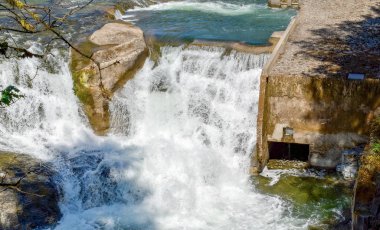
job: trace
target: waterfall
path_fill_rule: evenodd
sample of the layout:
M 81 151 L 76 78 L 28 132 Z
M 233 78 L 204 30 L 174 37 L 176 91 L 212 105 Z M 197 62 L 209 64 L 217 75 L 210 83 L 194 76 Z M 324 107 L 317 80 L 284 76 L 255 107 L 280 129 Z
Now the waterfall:
M 0 85 L 15 85 L 27 96 L 9 107 L 0 111 L 0 149 L 27 153 L 46 161 L 52 162 L 59 175 L 56 180 L 62 187 L 63 195 L 60 206 L 63 216 L 56 229 L 261 229 L 305 229 L 305 220 L 296 220 L 290 217 L 287 203 L 278 198 L 258 193 L 251 184 L 248 172 L 250 158 L 256 139 L 256 121 L 260 71 L 268 56 L 228 52 L 221 48 L 177 47 L 163 47 L 158 63 L 148 60 L 140 71 L 114 97 L 110 106 L 112 131 L 108 136 L 100 137 L 93 133 L 72 90 L 72 83 L 67 62 L 63 58 L 55 60 L 59 69 L 53 72 L 39 68 L 37 77 L 32 79 L 39 61 L 35 59 L 9 60 L 0 62 Z

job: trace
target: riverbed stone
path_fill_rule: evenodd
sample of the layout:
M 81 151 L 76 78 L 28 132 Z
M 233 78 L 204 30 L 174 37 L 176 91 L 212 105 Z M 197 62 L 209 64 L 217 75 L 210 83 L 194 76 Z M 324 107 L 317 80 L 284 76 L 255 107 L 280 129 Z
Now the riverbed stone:
M 335 169 L 338 164 L 341 163 L 341 157 L 342 155 L 340 150 L 335 148 L 331 148 L 333 149 L 326 150 L 326 152 L 321 153 L 319 152 L 310 154 L 310 164 L 315 167 L 331 169 Z
M 114 92 L 125 84 L 142 66 L 148 54 L 148 50 L 144 38 L 143 30 L 131 24 L 115 22 L 106 24 L 100 29 L 96 31 L 85 41 L 78 45 L 79 50 L 91 56 L 93 61 L 74 51 L 71 56 L 71 69 L 74 82 L 74 89 L 76 94 L 83 104 L 91 125 L 97 134 L 105 134 L 110 126 L 109 115 L 109 102 Z M 99 66 L 101 70 L 99 73 Z
M 61 216 L 60 210 L 58 204 L 60 195 L 60 190 L 54 181 L 55 173 L 51 166 L 27 155 L 14 153 L 0 152 L 0 229 L 4 230 L 23 229 L 33 229 L 51 226 L 55 224 Z

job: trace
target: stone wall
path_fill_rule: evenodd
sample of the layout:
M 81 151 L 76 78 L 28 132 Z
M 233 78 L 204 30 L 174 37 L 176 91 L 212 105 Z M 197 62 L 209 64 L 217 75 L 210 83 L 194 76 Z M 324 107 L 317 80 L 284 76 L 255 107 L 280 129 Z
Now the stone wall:
M 258 123 L 258 127 L 262 126 L 261 142 L 257 143 L 259 148 L 254 162 L 259 171 L 266 163 L 269 157 L 267 141 L 283 141 L 283 127 L 291 127 L 294 131 L 293 139 L 285 142 L 301 143 L 310 145 L 309 163 L 313 166 L 328 168 L 335 168 L 340 161 L 342 150 L 351 148 L 368 142 L 369 130 L 369 124 L 380 105 L 380 81 L 375 79 L 369 79 L 362 81 L 351 81 L 340 78 L 325 78 L 298 76 L 269 76 L 264 83 L 265 91 L 264 99 L 262 124 Z

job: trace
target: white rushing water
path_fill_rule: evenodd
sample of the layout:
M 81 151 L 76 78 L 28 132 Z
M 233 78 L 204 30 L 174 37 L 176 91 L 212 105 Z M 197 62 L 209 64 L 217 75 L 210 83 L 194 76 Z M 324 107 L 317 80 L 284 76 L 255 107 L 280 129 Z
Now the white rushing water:
M 246 15 L 250 14 L 254 14 L 256 9 L 263 8 L 267 8 L 267 6 L 263 4 L 262 5 L 258 4 L 236 4 L 218 1 L 216 2 L 208 2 L 186 1 L 176 1 L 172 2 L 164 2 L 159 4 L 151 5 L 147 7 L 143 6 L 144 7 L 137 7 L 133 9 L 129 9 L 128 12 L 139 11 L 163 11 L 170 10 L 193 11 L 200 11 L 210 13 L 220 14 L 226 16 Z
M 157 65 L 148 59 L 143 68 L 115 96 L 111 104 L 112 131 L 107 137 L 98 137 L 90 129 L 72 90 L 72 83 L 67 63 L 59 59 L 59 73 L 53 74 L 41 69 L 34 80 L 29 80 L 39 61 L 35 59 L 25 59 L 18 61 L 5 61 L 0 64 L 0 85 L 16 85 L 27 97 L 0 111 L 0 149 L 27 153 L 44 160 L 53 162 L 59 175 L 56 180 L 63 188 L 62 200 L 60 205 L 63 216 L 56 229 L 261 229 L 291 229 L 304 228 L 305 221 L 290 219 L 286 203 L 277 198 L 256 193 L 249 180 L 248 169 L 256 138 L 256 120 L 260 69 L 267 57 L 235 53 L 224 55 L 224 50 L 217 48 L 175 48 L 167 47 L 162 49 L 162 57 Z

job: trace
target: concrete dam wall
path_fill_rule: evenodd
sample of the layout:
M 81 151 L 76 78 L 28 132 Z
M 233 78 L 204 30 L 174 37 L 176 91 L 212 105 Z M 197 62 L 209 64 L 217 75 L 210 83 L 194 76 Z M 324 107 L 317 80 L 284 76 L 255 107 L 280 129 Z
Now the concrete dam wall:
M 319 3 L 309 0 L 295 1 L 300 8 L 298 15 L 292 20 L 273 51 L 270 59 L 264 68 L 261 77 L 259 108 L 257 130 L 257 147 L 252 159 L 252 173 L 260 172 L 270 158 L 308 161 L 311 166 L 334 169 L 341 160 L 342 151 L 363 145 L 368 143 L 369 137 L 370 122 L 380 114 L 380 82 L 378 70 L 372 63 L 380 63 L 380 57 L 374 53 L 370 46 L 365 42 L 371 30 L 367 25 L 378 17 L 374 2 L 368 2 L 368 6 L 361 6 L 362 11 L 352 11 L 359 6 L 353 1 L 349 1 L 342 5 L 336 2 L 324 1 Z M 367 77 L 363 80 L 349 80 L 346 73 L 361 73 Z M 290 6 L 293 1 L 269 1 L 270 6 L 277 2 L 281 7 Z M 354 12 L 342 18 L 340 13 L 334 10 L 339 6 L 342 12 Z M 351 25 L 359 25 L 360 31 L 345 30 Z M 352 60 L 348 66 L 346 58 Z M 334 32 L 326 28 L 335 28 Z M 356 46 L 351 45 L 355 41 Z
M 277 157 L 271 148 L 276 148 L 276 143 L 304 144 L 308 146 L 307 159 L 311 166 L 330 168 L 334 168 L 340 163 L 342 150 L 351 148 L 368 142 L 369 130 L 368 125 L 378 111 L 380 104 L 380 87 L 379 80 L 369 79 L 362 81 L 354 81 L 342 79 L 319 77 L 308 78 L 301 76 L 269 76 L 265 85 L 265 94 L 262 124 L 257 124 L 262 127 L 262 139 L 258 146 L 257 161 L 259 169 L 263 167 L 269 158 Z M 304 156 L 287 156 L 298 160 Z M 285 133 L 288 129 L 291 133 Z

